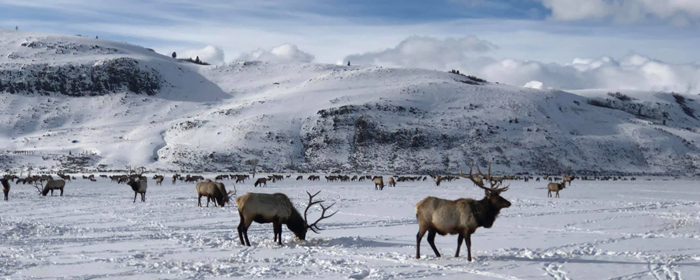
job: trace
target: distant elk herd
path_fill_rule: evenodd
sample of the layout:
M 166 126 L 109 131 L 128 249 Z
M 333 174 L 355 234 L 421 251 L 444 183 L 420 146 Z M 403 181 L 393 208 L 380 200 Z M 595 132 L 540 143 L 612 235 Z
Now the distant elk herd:
M 428 242 L 437 257 L 441 256 L 434 243 L 436 235 L 458 235 L 457 251 L 455 257 L 459 256 L 462 243 L 467 244 L 468 260 L 472 261 L 471 248 L 471 235 L 480 227 L 488 228 L 492 227 L 501 210 L 510 207 L 512 203 L 500 196 L 509 189 L 509 185 L 503 186 L 504 181 L 521 180 L 527 182 L 531 180 L 548 180 L 547 191 L 549 197 L 559 198 L 559 192 L 576 179 L 585 180 L 629 180 L 622 177 L 579 177 L 569 176 L 557 177 L 503 176 L 499 177 L 491 175 L 491 167 L 489 163 L 488 174 L 483 174 L 477 165 L 477 173 L 473 174 L 473 162 L 467 174 L 450 175 L 446 176 L 434 174 L 427 176 L 388 176 L 385 186 L 396 187 L 397 183 L 426 181 L 430 178 L 438 187 L 442 183 L 466 178 L 477 187 L 484 190 L 484 197 L 479 200 L 468 198 L 448 200 L 430 196 L 417 203 L 415 209 L 419 230 L 416 236 L 416 258 L 420 258 L 420 243 L 426 232 Z M 274 242 L 282 246 L 282 224 L 286 226 L 298 239 L 305 240 L 307 231 L 320 232 L 319 222 L 335 215 L 337 211 L 327 215 L 326 213 L 334 204 L 325 207 L 322 200 L 314 200 L 320 191 L 313 194 L 307 192 L 309 198 L 302 216 L 287 195 L 280 193 L 248 193 L 235 199 L 240 218 L 237 230 L 242 245 L 251 246 L 248 237 L 248 229 L 252 223 L 273 223 Z M 225 207 L 236 195 L 237 191 L 234 184 L 232 192 L 227 190 L 223 180 L 235 180 L 235 183 L 244 184 L 251 177 L 246 174 L 223 174 L 215 176 L 213 180 L 197 175 L 186 175 L 174 174 L 170 179 L 173 185 L 178 182 L 194 183 L 197 194 L 197 206 L 202 207 L 201 197 L 206 198 L 206 208 L 211 201 L 216 206 Z M 5 201 L 8 201 L 11 183 L 34 186 L 40 195 L 45 196 L 59 190 L 62 197 L 67 183 L 78 177 L 60 173 L 57 180 L 50 175 L 37 175 L 21 178 L 15 175 L 5 175 L 0 180 Z M 134 204 L 140 194 L 140 202 L 146 202 L 146 194 L 148 187 L 148 178 L 144 176 L 145 168 L 133 170 L 130 167 L 126 174 L 108 176 L 99 174 L 99 178 L 108 179 L 118 184 L 124 184 L 130 187 L 134 193 Z M 384 190 L 386 177 L 369 175 L 329 175 L 323 177 L 325 182 L 358 182 L 371 181 L 374 185 L 375 190 Z M 291 178 L 291 175 L 272 175 L 258 178 L 253 182 L 254 187 L 267 187 L 268 182 L 276 182 Z M 321 216 L 311 224 L 307 218 L 308 212 L 316 204 L 321 210 Z M 156 174 L 151 179 L 161 186 L 166 176 Z M 305 180 L 318 182 L 322 179 L 320 175 L 309 175 Z M 94 175 L 82 175 L 83 180 L 97 181 Z M 298 174 L 296 181 L 304 180 L 304 176 Z

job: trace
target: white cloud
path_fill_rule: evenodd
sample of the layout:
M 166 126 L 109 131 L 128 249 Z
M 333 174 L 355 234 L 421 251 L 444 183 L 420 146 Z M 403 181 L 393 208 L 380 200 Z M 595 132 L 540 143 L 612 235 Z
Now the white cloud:
M 200 60 L 212 64 L 222 64 L 225 60 L 224 51 L 221 49 L 210 45 L 205 47 L 201 49 L 194 49 L 186 50 L 180 53 L 178 53 L 178 57 L 183 58 L 190 58 L 194 59 L 199 55 Z
M 477 74 L 488 80 L 499 81 L 511 84 L 529 84 L 533 81 L 540 81 L 548 87 L 563 89 L 590 89 L 594 88 L 669 91 L 688 93 L 697 93 L 700 89 L 700 66 L 692 64 L 671 64 L 634 54 L 623 57 L 619 61 L 609 57 L 604 57 L 595 60 L 587 59 L 575 59 L 572 64 L 562 65 L 553 63 L 549 64 L 533 61 L 506 60 L 492 64 L 478 70 Z
M 394 48 L 390 48 L 382 51 L 351 55 L 347 56 L 344 60 L 345 62 L 349 61 L 355 65 L 381 65 L 399 67 L 413 67 L 433 69 L 441 69 L 458 66 L 462 63 L 468 60 L 478 62 L 479 58 L 473 58 L 472 55 L 487 52 L 498 48 L 496 45 L 473 36 L 457 38 L 436 39 L 438 38 L 412 36 L 402 41 Z
M 300 50 L 296 45 L 285 44 L 273 48 L 270 50 L 258 49 L 249 53 L 244 53 L 239 56 L 238 60 L 247 60 L 264 61 L 287 62 L 297 62 L 308 63 L 313 61 L 315 57 L 313 55 Z
M 522 87 L 528 88 L 539 89 L 543 89 L 543 83 L 538 81 L 531 81 L 527 83 Z
M 466 74 L 471 74 L 492 81 L 535 88 L 549 87 L 561 89 L 589 89 L 596 88 L 671 91 L 687 93 L 697 93 L 700 89 L 700 64 L 674 64 L 652 59 L 648 57 L 636 54 L 628 55 L 619 60 L 606 56 L 596 59 L 577 58 L 567 64 L 550 63 L 513 59 L 498 60 L 485 56 L 485 52 L 496 48 L 492 43 L 473 37 L 443 40 L 424 37 L 410 37 L 395 47 L 384 51 L 353 55 L 346 57 L 345 61 L 349 60 L 355 65 L 374 65 L 392 67 L 410 67 L 431 69 L 443 71 L 457 69 Z
M 688 25 L 694 20 L 700 19 L 700 1 L 694 0 L 618 0 L 614 1 L 606 0 L 540 0 L 545 7 L 551 10 L 553 19 L 567 21 L 571 21 L 591 19 L 612 19 L 618 22 L 623 22 L 628 23 L 641 21 L 648 18 L 654 18 L 666 20 L 675 25 L 680 26 Z

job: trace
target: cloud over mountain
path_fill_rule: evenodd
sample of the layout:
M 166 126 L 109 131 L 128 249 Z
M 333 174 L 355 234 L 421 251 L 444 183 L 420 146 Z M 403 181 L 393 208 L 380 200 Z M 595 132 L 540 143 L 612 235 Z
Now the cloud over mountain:
M 249 53 L 244 53 L 239 56 L 238 60 L 272 61 L 277 62 L 297 62 L 308 63 L 313 61 L 315 57 L 311 54 L 305 52 L 301 50 L 295 45 L 288 44 L 284 44 L 273 48 L 269 50 L 262 49 L 258 49 Z
M 494 43 L 471 36 L 466 37 L 441 39 L 427 37 L 409 37 L 394 47 L 381 51 L 350 55 L 344 59 L 355 65 L 371 65 L 393 67 L 413 67 L 447 71 L 451 69 L 458 69 L 464 73 L 480 76 L 488 80 L 501 82 L 513 85 L 524 85 L 538 80 L 538 87 L 566 89 L 582 89 L 601 88 L 670 91 L 689 93 L 700 91 L 700 64 L 673 64 L 636 54 L 630 54 L 619 59 L 604 57 L 593 59 L 576 58 L 570 63 L 564 64 L 512 59 L 496 59 L 490 56 L 490 52 L 499 48 Z

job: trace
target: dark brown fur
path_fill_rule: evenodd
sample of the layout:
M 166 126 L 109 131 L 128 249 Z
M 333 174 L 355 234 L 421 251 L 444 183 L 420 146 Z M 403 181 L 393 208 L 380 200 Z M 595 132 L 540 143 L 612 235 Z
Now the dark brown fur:
M 9 183 L 7 179 L 2 178 L 0 181 L 4 195 L 4 201 L 8 201 L 9 199 L 10 184 Z

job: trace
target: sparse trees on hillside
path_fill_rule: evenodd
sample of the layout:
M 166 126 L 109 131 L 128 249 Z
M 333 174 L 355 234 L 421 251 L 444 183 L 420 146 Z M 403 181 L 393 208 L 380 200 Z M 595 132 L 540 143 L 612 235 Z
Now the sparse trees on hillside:
M 256 170 L 257 166 L 259 162 L 258 159 L 250 159 L 245 161 L 246 164 L 251 166 L 252 172 L 252 177 L 255 178 Z

